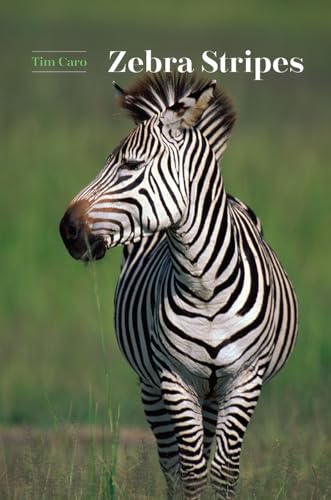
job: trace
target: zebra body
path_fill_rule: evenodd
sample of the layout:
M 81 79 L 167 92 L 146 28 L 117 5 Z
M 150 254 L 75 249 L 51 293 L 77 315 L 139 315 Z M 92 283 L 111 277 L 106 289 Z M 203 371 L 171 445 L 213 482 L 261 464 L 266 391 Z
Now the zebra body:
M 218 164 L 234 121 L 234 116 L 228 101 L 215 87 L 215 82 L 201 82 L 190 76 L 147 77 L 127 92 L 122 91 L 122 106 L 127 109 L 138 124 L 128 137 L 115 149 L 98 177 L 74 199 L 61 223 L 61 235 L 74 258 L 102 258 L 107 248 L 125 243 L 121 273 L 116 294 L 116 334 L 121 350 L 139 377 L 145 413 L 157 440 L 161 466 L 167 481 L 169 498 L 174 498 L 181 488 L 186 499 L 198 499 L 207 479 L 207 467 L 212 441 L 216 435 L 216 452 L 211 464 L 211 478 L 218 498 L 230 498 L 234 493 L 238 476 L 241 444 L 263 384 L 283 366 L 294 346 L 297 330 L 297 309 L 295 296 L 287 276 L 274 253 L 264 240 L 260 221 L 244 203 L 226 194 Z
M 295 326 L 296 316 L 290 318 L 284 317 L 282 323 L 277 322 L 273 311 L 279 304 L 272 304 L 276 290 L 269 289 L 266 295 L 265 289 L 257 290 L 253 307 L 245 314 L 243 308 L 249 298 L 251 287 L 247 286 L 246 291 L 230 310 L 226 311 L 229 297 L 241 283 L 240 273 L 244 273 L 241 258 L 237 264 L 238 272 L 233 265 L 232 274 L 238 275 L 232 286 L 210 298 L 213 289 L 207 288 L 205 297 L 200 299 L 191 295 L 185 301 L 185 293 L 178 293 L 169 247 L 169 242 L 165 233 L 158 234 L 125 247 L 122 268 L 116 295 L 116 329 L 119 346 L 132 367 L 142 380 L 148 383 L 159 385 L 159 379 L 154 365 L 151 345 L 155 343 L 156 357 L 164 333 L 169 343 L 178 348 L 166 347 L 164 354 L 167 359 L 171 356 L 175 362 L 186 368 L 192 375 L 209 380 L 210 377 L 236 374 L 258 356 L 267 355 L 267 365 L 264 379 L 268 379 L 282 367 L 292 349 L 295 338 L 289 334 Z M 253 230 L 260 245 L 263 241 L 266 262 L 271 259 L 277 267 L 278 275 L 272 266 L 264 269 L 267 283 L 273 282 L 272 288 L 286 286 L 289 299 L 294 301 L 286 276 L 279 262 L 257 229 Z M 253 331 L 248 330 L 260 310 L 263 314 L 267 306 L 270 312 L 269 317 Z M 242 345 L 238 342 L 231 342 L 234 333 L 238 335 L 246 329 L 249 331 L 243 337 Z M 253 351 L 246 352 L 248 342 L 253 344 Z M 163 315 L 171 320 L 171 327 L 168 328 Z M 232 211 L 239 205 L 231 199 Z M 241 214 L 244 209 L 241 203 L 239 210 Z M 248 262 L 246 272 L 251 273 Z M 288 339 L 287 345 L 283 341 L 284 337 Z M 179 349 L 178 342 L 184 345 Z M 145 352 L 150 352 L 147 358 Z

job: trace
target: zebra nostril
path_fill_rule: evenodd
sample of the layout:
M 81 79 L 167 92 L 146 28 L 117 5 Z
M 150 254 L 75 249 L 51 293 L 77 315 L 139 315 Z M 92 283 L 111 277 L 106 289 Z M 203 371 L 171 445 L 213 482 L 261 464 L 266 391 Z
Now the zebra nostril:
M 68 240 L 73 240 L 77 239 L 79 232 L 78 225 L 71 221 L 67 224 L 66 229 L 66 235 Z
M 60 230 L 61 236 L 64 242 L 66 243 L 75 242 L 78 238 L 80 234 L 81 223 L 73 218 L 70 214 L 66 213 L 61 221 L 60 226 Z
M 85 248 L 85 243 L 84 239 L 85 235 L 89 230 L 87 223 L 87 215 L 90 204 L 87 200 L 79 200 L 70 204 L 61 221 L 59 227 L 61 236 L 64 243 L 70 252 L 72 251 L 77 253 L 77 254 Z

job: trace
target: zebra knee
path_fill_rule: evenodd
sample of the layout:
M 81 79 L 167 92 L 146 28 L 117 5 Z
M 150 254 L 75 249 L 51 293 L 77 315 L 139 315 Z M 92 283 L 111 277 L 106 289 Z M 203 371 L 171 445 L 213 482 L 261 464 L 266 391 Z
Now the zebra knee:
M 241 441 L 237 440 L 234 446 L 231 446 L 230 440 L 226 442 L 220 435 L 217 439 L 217 448 L 211 466 L 210 472 L 212 485 L 215 491 L 216 499 L 225 500 L 233 498 L 235 491 L 239 475 L 241 445 Z
M 188 500 L 198 500 L 207 482 L 207 478 L 208 472 L 207 467 L 207 463 L 204 459 L 200 459 L 198 464 L 189 463 L 181 463 L 181 479 L 183 487 L 184 498 Z
M 220 468 L 214 462 L 210 470 L 211 479 L 211 483 L 214 489 L 216 498 L 219 500 L 228 500 L 234 497 L 239 475 L 239 467 L 237 471 L 227 469 L 223 464 Z
M 184 464 L 178 465 L 178 462 L 174 462 L 172 468 L 169 461 L 165 464 L 160 461 L 162 471 L 166 480 L 167 486 L 167 500 L 181 499 L 190 500 L 199 500 L 207 481 L 207 468 L 206 464 L 197 468 L 192 467 L 192 465 Z

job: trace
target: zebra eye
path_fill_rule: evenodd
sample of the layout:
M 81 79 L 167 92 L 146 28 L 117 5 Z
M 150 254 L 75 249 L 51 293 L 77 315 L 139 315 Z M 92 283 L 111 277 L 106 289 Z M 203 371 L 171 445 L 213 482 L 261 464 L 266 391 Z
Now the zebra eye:
M 121 169 L 125 169 L 132 170 L 132 171 L 140 169 L 143 166 L 144 162 L 140 160 L 127 160 L 121 164 L 120 167 Z

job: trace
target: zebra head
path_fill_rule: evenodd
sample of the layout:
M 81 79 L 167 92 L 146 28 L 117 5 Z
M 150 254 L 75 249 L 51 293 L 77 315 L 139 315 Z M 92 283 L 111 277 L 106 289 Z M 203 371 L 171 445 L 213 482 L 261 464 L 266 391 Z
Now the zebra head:
M 171 74 L 146 76 L 126 92 L 115 84 L 120 94 L 120 105 L 128 111 L 137 126 L 112 152 L 98 176 L 72 200 L 60 224 L 60 232 L 67 249 L 74 258 L 84 260 L 99 259 L 103 257 L 107 249 L 120 244 L 135 243 L 145 236 L 177 226 L 188 211 L 190 184 L 194 175 L 192 164 L 203 163 L 208 156 L 216 163 L 225 148 L 226 140 L 234 122 L 234 115 L 229 102 L 214 82 L 175 73 Z

